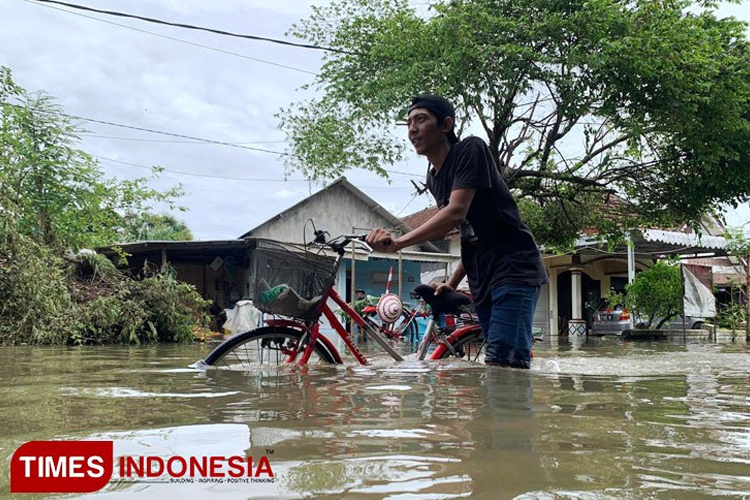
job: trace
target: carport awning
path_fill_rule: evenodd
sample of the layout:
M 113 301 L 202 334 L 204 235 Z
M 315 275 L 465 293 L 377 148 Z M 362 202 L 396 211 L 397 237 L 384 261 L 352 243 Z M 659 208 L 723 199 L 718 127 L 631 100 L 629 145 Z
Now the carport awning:
M 254 246 L 254 242 L 247 240 L 214 240 L 202 241 L 198 240 L 188 241 L 155 241 L 151 240 L 127 243 L 97 248 L 97 252 L 107 255 L 117 254 L 120 250 L 132 255 L 142 255 L 146 256 L 166 252 L 170 260 L 180 259 L 197 260 L 213 259 L 218 255 L 231 255 L 242 256 L 248 250 Z
M 728 242 L 725 238 L 716 236 L 691 234 L 673 231 L 654 230 L 644 230 L 640 232 L 640 240 L 636 238 L 639 234 L 635 233 L 633 239 L 636 244 L 636 249 L 642 248 L 650 253 L 668 250 L 670 254 L 676 252 L 689 254 L 698 253 L 714 253 L 718 252 L 725 253 L 725 248 Z
M 183 241 L 144 241 L 110 246 L 96 249 L 105 255 L 116 254 L 116 247 L 132 255 L 139 254 L 155 253 L 166 251 L 171 258 L 178 256 L 186 256 L 212 258 L 221 253 L 237 252 L 243 253 L 255 247 L 255 239 L 250 238 L 242 240 Z M 403 260 L 428 263 L 453 263 L 460 259 L 460 256 L 446 253 L 420 252 L 416 251 L 402 251 L 401 256 Z M 355 252 L 356 259 L 365 261 L 374 258 L 380 258 L 394 260 L 398 260 L 399 253 L 380 253 L 376 252 L 369 254 L 358 248 Z M 321 252 L 331 257 L 335 257 L 335 253 L 328 248 Z M 347 251 L 344 258 L 351 258 L 353 252 Z
M 415 251 L 400 251 L 401 257 L 404 261 L 427 263 L 454 263 L 460 260 L 460 256 L 452 254 L 444 253 L 421 252 Z M 361 261 L 366 261 L 375 258 L 390 260 L 399 260 L 399 253 L 384 253 L 378 252 L 368 253 L 361 249 L 356 249 L 354 253 L 356 260 Z M 336 255 L 333 251 L 326 249 L 322 253 L 332 257 Z M 344 257 L 346 259 L 351 259 L 352 255 L 352 251 L 347 251 Z
M 631 238 L 634 245 L 634 254 L 639 255 L 659 256 L 668 255 L 690 256 L 697 255 L 705 256 L 709 255 L 718 256 L 726 255 L 727 240 L 723 237 L 662 230 L 648 229 L 631 232 Z M 604 252 L 623 255 L 627 253 L 627 244 L 621 244 L 607 252 L 607 242 L 601 242 L 594 237 L 588 237 L 577 240 L 577 252 L 583 254 L 600 254 Z

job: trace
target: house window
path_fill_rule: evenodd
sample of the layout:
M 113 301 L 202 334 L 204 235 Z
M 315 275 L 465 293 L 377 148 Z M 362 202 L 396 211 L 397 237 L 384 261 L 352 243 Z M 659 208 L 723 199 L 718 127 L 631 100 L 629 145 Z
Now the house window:
M 389 272 L 377 271 L 373 271 L 371 275 L 371 283 L 374 285 L 382 285 L 384 288 L 387 283 Z M 394 271 L 391 284 L 394 285 L 398 285 L 399 281 L 398 273 Z

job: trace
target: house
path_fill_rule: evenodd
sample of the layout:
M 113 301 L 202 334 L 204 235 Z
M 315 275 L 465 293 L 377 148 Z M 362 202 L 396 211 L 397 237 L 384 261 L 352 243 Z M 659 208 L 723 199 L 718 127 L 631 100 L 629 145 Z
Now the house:
M 324 230 L 332 237 L 342 234 L 364 234 L 374 228 L 390 229 L 395 235 L 411 229 L 343 177 L 244 233 L 237 240 L 209 241 L 156 241 L 125 243 L 117 246 L 130 255 L 128 262 L 132 273 L 137 274 L 145 264 L 161 268 L 169 265 L 176 270 L 178 278 L 194 285 L 203 296 L 213 300 L 220 308 L 229 307 L 240 298 L 251 295 L 253 287 L 249 270 L 251 253 L 257 239 L 268 239 L 297 244 L 313 240 L 313 229 Z M 395 254 L 375 253 L 369 254 L 361 250 L 350 252 L 341 263 L 335 285 L 336 290 L 346 301 L 350 301 L 355 288 L 362 288 L 372 295 L 380 295 L 385 292 L 389 276 L 392 268 L 391 291 L 405 297 L 419 283 L 423 265 L 446 266 L 459 260 L 456 255 L 444 252 L 430 242 L 407 248 Z M 116 248 L 108 247 L 99 251 L 114 257 L 117 253 Z
M 326 231 L 333 237 L 342 234 L 364 234 L 375 228 L 389 229 L 396 235 L 411 231 L 410 227 L 390 213 L 375 201 L 348 181 L 345 177 L 341 177 L 324 188 L 241 235 L 241 239 L 262 238 L 301 243 L 305 230 L 307 239 L 311 239 L 313 228 L 309 221 L 313 221 L 315 228 Z M 419 283 L 423 265 L 428 265 L 444 267 L 458 261 L 458 255 L 443 251 L 432 242 L 406 248 L 397 254 L 353 252 L 340 266 L 336 289 L 349 302 L 355 288 L 361 288 L 376 296 L 384 293 L 391 268 L 394 268 L 391 291 L 405 297 Z

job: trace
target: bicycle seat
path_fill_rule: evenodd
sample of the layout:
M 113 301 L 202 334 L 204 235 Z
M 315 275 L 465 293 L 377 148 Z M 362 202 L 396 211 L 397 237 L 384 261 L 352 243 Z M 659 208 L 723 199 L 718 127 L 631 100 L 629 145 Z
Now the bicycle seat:
M 471 299 L 464 293 L 453 291 L 444 291 L 439 295 L 435 296 L 435 288 L 429 285 L 422 284 L 414 288 L 414 293 L 421 297 L 431 308 L 434 316 L 438 316 L 441 314 L 455 314 L 459 312 L 462 306 L 466 306 L 471 303 Z

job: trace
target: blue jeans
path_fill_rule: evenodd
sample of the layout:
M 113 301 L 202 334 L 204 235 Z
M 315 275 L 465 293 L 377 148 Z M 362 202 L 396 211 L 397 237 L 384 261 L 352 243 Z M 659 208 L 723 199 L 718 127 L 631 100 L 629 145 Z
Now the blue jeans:
M 533 318 L 539 292 L 540 286 L 505 284 L 491 290 L 491 304 L 484 304 L 475 308 L 487 342 L 485 363 L 527 369 L 531 366 L 532 328 Z

